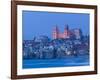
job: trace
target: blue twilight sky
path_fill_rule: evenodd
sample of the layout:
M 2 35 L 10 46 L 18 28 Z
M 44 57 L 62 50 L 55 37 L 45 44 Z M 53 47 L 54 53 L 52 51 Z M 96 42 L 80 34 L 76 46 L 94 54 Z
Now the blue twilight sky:
M 89 33 L 89 25 L 90 27 L 89 22 L 89 14 L 75 13 L 61 13 L 57 12 L 59 13 L 53 12 L 46 12 L 40 11 L 42 12 L 36 11 L 38 12 L 34 11 L 23 11 L 22 14 L 22 18 L 23 34 L 23 39 L 26 40 L 30 40 L 34 38 L 35 36 L 44 35 L 49 36 L 47 37 L 52 38 L 52 31 L 56 25 L 58 26 L 60 31 L 63 32 L 65 25 L 67 25 L 68 24 L 70 29 L 79 28 L 81 29 L 84 35 L 90 34 Z

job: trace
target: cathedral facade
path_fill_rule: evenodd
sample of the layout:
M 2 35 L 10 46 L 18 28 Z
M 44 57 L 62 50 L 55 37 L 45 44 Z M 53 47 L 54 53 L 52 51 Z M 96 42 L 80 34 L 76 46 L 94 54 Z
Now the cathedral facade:
M 72 37 L 70 36 L 75 36 L 76 38 L 80 38 L 82 34 L 81 30 L 79 29 L 70 30 L 68 26 L 69 25 L 65 26 L 64 31 L 65 32 L 61 33 L 57 25 L 53 30 L 52 35 L 53 40 L 54 39 L 66 39 Z

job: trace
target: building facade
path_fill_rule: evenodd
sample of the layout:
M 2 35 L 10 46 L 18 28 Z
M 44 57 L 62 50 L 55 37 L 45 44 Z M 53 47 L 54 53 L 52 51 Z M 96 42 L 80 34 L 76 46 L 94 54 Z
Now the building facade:
M 53 30 L 52 35 L 53 40 L 54 39 L 64 39 L 71 38 L 71 36 L 75 36 L 77 38 L 75 39 L 80 39 L 82 35 L 82 33 L 80 29 L 76 29 L 72 30 L 70 30 L 68 26 L 69 25 L 65 26 L 64 31 L 65 32 L 61 33 L 57 25 Z

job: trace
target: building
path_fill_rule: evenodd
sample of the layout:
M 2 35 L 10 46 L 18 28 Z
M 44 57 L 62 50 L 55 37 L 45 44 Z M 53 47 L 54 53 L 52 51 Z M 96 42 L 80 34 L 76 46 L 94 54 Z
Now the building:
M 74 29 L 74 34 L 76 39 L 80 39 L 82 37 L 82 33 L 81 29 Z
M 68 38 L 70 38 L 70 33 L 68 25 L 67 26 L 66 25 L 63 33 L 60 32 L 57 26 L 54 28 L 52 35 L 53 39 L 65 38 L 63 39 Z
M 39 35 L 41 36 L 35 37 L 35 42 L 40 42 L 44 43 L 49 42 L 49 40 L 48 36 L 43 35 Z
M 64 32 L 62 34 L 60 31 L 57 25 L 53 30 L 52 35 L 53 40 L 54 39 L 64 39 L 71 38 L 73 35 L 76 39 L 80 39 L 82 35 L 82 33 L 81 29 L 78 29 L 70 30 L 68 26 L 69 25 L 65 26 Z

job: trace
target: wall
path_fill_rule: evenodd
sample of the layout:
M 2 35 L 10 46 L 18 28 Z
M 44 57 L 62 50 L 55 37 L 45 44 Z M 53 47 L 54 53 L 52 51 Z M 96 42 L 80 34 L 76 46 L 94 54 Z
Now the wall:
M 10 40 L 11 38 L 11 34 L 10 36 L 11 32 L 11 21 L 10 17 L 11 19 L 11 15 L 10 12 L 11 14 L 11 9 L 10 0 L 0 0 L 0 80 L 10 80 L 10 75 L 11 59 L 11 50 L 10 46 L 11 42 Z M 98 68 L 98 75 L 91 75 L 77 76 L 61 77 L 49 78 L 45 78 L 33 79 L 36 80 L 100 80 L 100 68 Z M 98 11 L 99 9 L 98 14 L 98 18 L 100 15 L 100 3 L 99 5 L 100 0 L 35 0 L 38 1 L 54 2 L 69 3 L 84 4 L 93 4 L 93 5 L 97 4 L 99 8 Z M 98 62 L 98 67 L 100 67 L 100 61 L 99 63 L 100 59 L 100 53 L 99 55 L 100 50 L 100 49 L 99 48 L 98 54 L 98 60 L 99 64 Z M 98 36 L 100 33 L 100 26 L 99 28 L 100 24 L 98 24 Z M 100 39 L 100 37 L 98 37 L 98 42 Z M 100 46 L 100 45 L 98 45 L 98 49 Z M 100 21 L 100 18 L 97 20 Z M 97 43 L 100 44 L 100 42 Z

